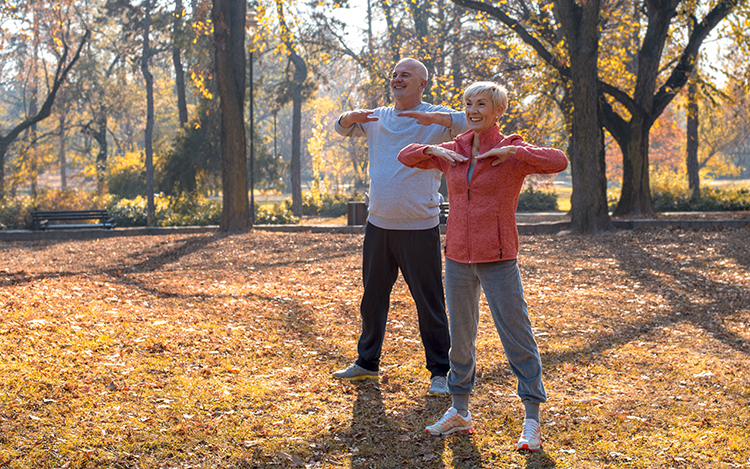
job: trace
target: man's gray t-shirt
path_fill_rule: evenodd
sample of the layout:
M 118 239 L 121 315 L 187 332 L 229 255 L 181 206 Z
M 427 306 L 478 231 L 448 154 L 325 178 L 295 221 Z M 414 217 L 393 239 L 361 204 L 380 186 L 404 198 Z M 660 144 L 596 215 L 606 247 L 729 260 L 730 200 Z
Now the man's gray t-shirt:
M 366 136 L 368 141 L 370 186 L 369 193 L 368 221 L 379 228 L 398 230 L 417 230 L 434 228 L 439 222 L 439 196 L 438 191 L 442 173 L 437 170 L 422 170 L 405 166 L 397 160 L 398 153 L 406 146 L 413 143 L 426 144 L 438 144 L 451 140 L 468 129 L 464 113 L 442 106 L 436 106 L 424 102 L 407 111 L 438 112 L 446 112 L 451 114 L 452 124 L 450 128 L 435 124 L 427 126 L 419 125 L 416 119 L 396 116 L 403 111 L 391 107 L 381 107 L 374 110 L 372 115 L 379 120 L 345 128 L 337 121 L 334 127 L 338 133 L 345 136 Z

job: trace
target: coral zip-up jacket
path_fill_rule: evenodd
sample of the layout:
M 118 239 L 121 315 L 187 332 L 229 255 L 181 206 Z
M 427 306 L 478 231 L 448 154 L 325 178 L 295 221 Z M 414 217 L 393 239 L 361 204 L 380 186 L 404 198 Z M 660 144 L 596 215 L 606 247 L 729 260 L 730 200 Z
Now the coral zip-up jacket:
M 438 169 L 446 175 L 450 207 L 446 234 L 445 257 L 463 263 L 480 263 L 516 259 L 518 254 L 519 246 L 515 215 L 519 196 L 525 177 L 530 174 L 544 174 L 555 173 L 565 170 L 568 162 L 564 153 L 558 149 L 537 147 L 527 143 L 518 135 L 504 136 L 497 125 L 479 134 L 479 153 L 483 154 L 492 148 L 513 145 L 517 147 L 515 155 L 511 155 L 505 162 L 493 166 L 494 156 L 477 160 L 471 180 L 467 181 L 470 162 L 466 161 L 453 165 L 437 156 L 425 155 L 423 151 L 428 145 L 411 144 L 401 151 L 398 158 L 405 166 L 423 169 Z M 469 131 L 458 136 L 453 141 L 439 145 L 470 158 L 474 131 Z

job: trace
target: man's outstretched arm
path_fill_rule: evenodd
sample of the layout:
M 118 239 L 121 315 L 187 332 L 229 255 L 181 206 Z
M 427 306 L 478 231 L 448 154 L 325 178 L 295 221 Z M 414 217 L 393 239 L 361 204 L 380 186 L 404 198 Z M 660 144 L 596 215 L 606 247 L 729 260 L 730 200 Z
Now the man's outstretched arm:
M 453 126 L 453 120 L 451 114 L 447 112 L 435 112 L 413 111 L 405 111 L 397 114 L 397 116 L 404 117 L 408 117 L 416 119 L 418 124 L 426 126 L 434 124 L 440 125 L 449 128 Z
M 369 122 L 377 121 L 379 118 L 372 116 L 373 110 L 353 110 L 355 111 L 346 112 L 342 114 L 339 118 L 339 124 L 343 127 L 348 128 L 355 124 L 363 124 Z

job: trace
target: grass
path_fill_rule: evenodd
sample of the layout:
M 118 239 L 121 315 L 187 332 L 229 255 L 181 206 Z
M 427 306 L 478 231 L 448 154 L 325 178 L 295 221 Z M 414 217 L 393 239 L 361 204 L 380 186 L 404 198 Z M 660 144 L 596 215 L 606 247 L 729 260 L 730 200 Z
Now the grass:
M 405 284 L 399 279 L 393 292 L 380 383 L 338 383 L 329 373 L 354 361 L 359 325 L 361 236 L 255 232 L 236 236 L 192 235 L 117 238 L 87 241 L 6 242 L 0 245 L 0 467 L 7 468 L 507 468 L 732 468 L 750 465 L 750 401 L 750 256 L 747 229 L 714 231 L 653 230 L 588 237 L 522 235 L 520 263 L 532 320 L 542 355 L 549 402 L 542 407 L 544 451 L 531 454 L 512 451 L 522 420 L 522 407 L 514 395 L 516 381 L 509 370 L 484 302 L 478 341 L 478 379 L 471 405 L 477 432 L 470 436 L 428 437 L 422 432 L 449 406 L 450 399 L 425 397 L 428 381 L 414 307 Z

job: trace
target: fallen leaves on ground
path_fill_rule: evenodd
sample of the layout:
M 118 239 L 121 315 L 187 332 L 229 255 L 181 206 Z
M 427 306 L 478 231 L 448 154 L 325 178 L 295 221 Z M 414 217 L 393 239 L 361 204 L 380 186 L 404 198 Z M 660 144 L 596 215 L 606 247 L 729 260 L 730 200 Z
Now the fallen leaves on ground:
M 477 382 L 471 406 L 477 432 L 470 436 L 428 437 L 423 432 L 450 404 L 450 398 L 425 397 L 428 381 L 413 303 L 402 279 L 394 287 L 379 383 L 338 383 L 330 374 L 355 360 L 359 325 L 361 235 L 257 232 L 231 236 L 211 234 L 113 238 L 89 241 L 5 242 L 0 247 L 0 468 L 245 468 L 280 467 L 332 468 L 555 467 L 588 468 L 742 467 L 750 463 L 748 398 L 750 394 L 750 229 L 708 231 L 646 230 L 597 236 L 522 235 L 519 261 L 532 321 L 541 350 L 549 402 L 542 407 L 544 450 L 533 454 L 512 452 L 522 421 L 522 407 L 514 393 L 516 385 L 484 302 L 479 334 Z

